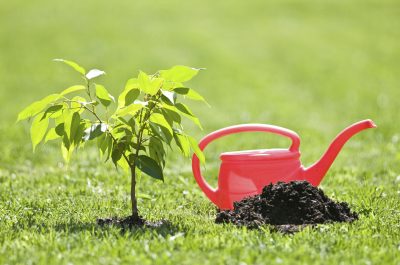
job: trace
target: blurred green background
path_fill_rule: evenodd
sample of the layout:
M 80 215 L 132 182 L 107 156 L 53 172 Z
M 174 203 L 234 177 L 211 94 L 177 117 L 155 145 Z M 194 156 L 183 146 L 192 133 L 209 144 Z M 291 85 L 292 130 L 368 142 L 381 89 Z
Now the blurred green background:
M 2 85 L 0 118 L 8 128 L 19 110 L 32 101 L 81 81 L 74 73 L 52 62 L 52 58 L 64 58 L 78 61 L 87 68 L 96 67 L 105 70 L 108 75 L 103 82 L 114 93 L 122 90 L 125 80 L 137 74 L 139 68 L 150 73 L 177 64 L 208 68 L 191 85 L 204 94 L 212 108 L 197 105 L 194 109 L 204 122 L 205 132 L 236 123 L 257 122 L 281 125 L 294 129 L 306 138 L 308 133 L 314 138 L 322 137 L 328 141 L 340 129 L 355 121 L 371 117 L 381 128 L 378 133 L 389 139 L 396 133 L 399 90 L 399 6 L 396 1 L 349 2 L 345 1 L 255 1 L 245 2 L 163 1 L 147 2 L 143 1 L 91 2 L 10 1 L 1 3 L 0 45 L 1 49 L 0 78 Z M 307 138 L 303 145 L 304 151 L 318 142 Z
M 114 171 L 111 165 L 105 167 L 94 151 L 80 151 L 72 163 L 79 165 L 65 170 L 57 145 L 39 148 L 35 155 L 31 153 L 28 124 L 15 124 L 17 113 L 31 102 L 80 82 L 80 78 L 66 67 L 52 62 L 55 57 L 77 61 L 87 69 L 100 68 L 108 74 L 99 80 L 115 95 L 121 91 L 127 79 L 137 75 L 139 69 L 151 73 L 178 64 L 207 68 L 189 84 L 207 98 L 212 108 L 194 102 L 193 110 L 203 123 L 204 132 L 187 123 L 187 128 L 197 139 L 214 130 L 230 125 L 244 123 L 264 123 L 278 125 L 292 129 L 302 137 L 302 161 L 308 166 L 323 153 L 334 136 L 345 127 L 359 120 L 370 118 L 376 122 L 378 129 L 364 132 L 350 140 L 322 184 L 329 194 L 348 201 L 359 210 L 365 210 L 364 195 L 378 186 L 392 203 L 382 200 L 379 205 L 394 205 L 398 208 L 386 213 L 399 222 L 399 171 L 400 47 L 400 1 L 373 1 L 176 1 L 30 1 L 0 1 L 0 151 L 0 180 L 3 215 L 18 221 L 24 214 L 18 215 L 14 203 L 20 199 L 20 206 L 35 205 L 39 199 L 49 196 L 68 198 L 77 210 L 69 215 L 69 220 L 87 219 L 90 224 L 100 215 L 128 213 L 127 203 L 128 179 Z M 208 221 L 207 226 L 213 226 L 213 208 L 201 193 L 192 178 L 189 160 L 182 159 L 171 152 L 166 171 L 167 179 L 164 185 L 143 179 L 141 189 L 155 197 L 155 202 L 141 202 L 144 214 L 150 218 L 167 218 L 184 223 L 185 216 L 195 213 Z M 277 137 L 259 134 L 246 134 L 227 138 L 211 146 L 207 152 L 207 179 L 215 185 L 219 164 L 218 155 L 221 151 L 286 146 L 286 142 Z M 83 217 L 77 213 L 88 210 L 74 205 L 74 198 L 87 183 L 87 179 L 93 182 L 100 181 L 106 191 L 102 199 L 110 203 Z M 398 232 L 392 235 L 389 228 L 385 235 L 387 244 L 378 251 L 394 254 L 399 238 Z M 242 233 L 244 237 L 253 237 L 246 245 L 251 257 L 257 257 L 258 251 L 274 258 L 272 249 L 261 251 L 252 240 L 258 235 Z M 0 241 L 25 242 L 12 226 L 5 225 Z M 0 250 L 1 254 L 14 252 L 14 261 L 24 261 L 24 249 L 10 243 Z M 193 244 L 205 251 L 202 262 L 222 251 Z M 55 202 L 48 208 L 61 222 L 65 215 Z M 190 184 L 183 188 L 194 196 L 183 197 L 178 179 Z M 188 212 L 167 215 L 183 202 Z M 39 243 L 29 251 L 47 257 Z M 89 192 L 83 201 L 92 202 L 99 198 Z M 329 259 L 334 265 L 341 256 L 335 252 Z M 310 245 L 309 258 L 321 252 Z M 309 261 L 303 252 L 297 252 L 299 261 Z M 354 246 L 354 252 L 361 256 L 368 252 Z M 282 237 L 277 241 L 283 244 L 296 244 Z M 60 181 L 66 185 L 62 192 L 56 192 Z M 24 233 L 34 229 L 29 225 L 21 228 Z M 303 235 L 310 243 L 315 235 Z M 217 226 L 218 233 L 225 233 L 223 228 Z M 363 225 L 375 222 L 367 218 Z M 345 255 L 348 261 L 352 260 L 350 253 Z M 187 241 L 195 240 L 188 233 Z M 184 256 L 179 250 L 170 250 Z M 12 182 L 15 190 L 8 189 Z M 388 221 L 388 228 L 395 224 Z M 117 193 L 113 187 L 121 187 Z M 28 194 L 21 200 L 20 194 Z M 61 247 L 68 243 L 60 241 Z

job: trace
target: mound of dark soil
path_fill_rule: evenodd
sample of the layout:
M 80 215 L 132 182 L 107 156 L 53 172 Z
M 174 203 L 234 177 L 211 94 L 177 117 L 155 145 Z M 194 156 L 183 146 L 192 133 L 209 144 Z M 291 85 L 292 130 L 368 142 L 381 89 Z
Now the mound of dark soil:
M 335 202 L 328 198 L 321 189 L 313 186 L 306 181 L 294 181 L 289 183 L 279 182 L 265 186 L 261 194 L 245 198 L 239 202 L 235 202 L 233 210 L 218 211 L 215 223 L 232 223 L 239 226 L 246 226 L 250 228 L 255 228 L 267 224 L 272 225 L 278 231 L 289 233 L 294 232 L 308 225 L 336 222 L 351 222 L 358 219 L 357 213 L 351 212 L 346 202 Z
M 167 221 L 163 220 L 155 222 L 151 222 L 142 218 L 143 217 L 135 218 L 131 217 L 133 216 L 130 216 L 121 218 L 115 217 L 103 218 L 97 219 L 97 224 L 101 226 L 114 226 L 119 227 L 123 229 L 129 229 L 142 227 L 153 228 L 158 228 L 168 223 Z

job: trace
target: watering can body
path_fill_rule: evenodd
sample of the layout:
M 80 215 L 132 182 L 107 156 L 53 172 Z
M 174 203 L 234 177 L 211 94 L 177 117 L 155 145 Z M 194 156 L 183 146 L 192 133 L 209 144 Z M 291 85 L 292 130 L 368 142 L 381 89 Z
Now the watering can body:
M 193 156 L 192 163 L 193 174 L 198 184 L 208 198 L 220 209 L 233 209 L 233 203 L 251 195 L 260 194 L 266 185 L 280 181 L 287 182 L 297 180 L 306 180 L 316 187 L 319 184 L 342 147 L 348 139 L 356 133 L 364 129 L 376 127 L 371 120 L 365 120 L 352 125 L 345 129 L 337 136 L 321 159 L 311 166 L 307 168 L 303 167 L 300 161 L 300 154 L 299 150 L 300 140 L 299 136 L 291 130 L 276 126 L 263 124 L 247 124 L 232 126 L 213 132 L 202 139 L 199 143 L 200 150 L 204 150 L 208 144 L 217 139 L 230 134 L 245 132 L 265 132 L 277 134 L 291 139 L 291 146 L 287 149 L 265 149 L 227 152 L 220 154 L 221 163 L 218 180 L 218 187 L 215 189 L 209 186 L 201 174 L 199 161 L 196 155 Z

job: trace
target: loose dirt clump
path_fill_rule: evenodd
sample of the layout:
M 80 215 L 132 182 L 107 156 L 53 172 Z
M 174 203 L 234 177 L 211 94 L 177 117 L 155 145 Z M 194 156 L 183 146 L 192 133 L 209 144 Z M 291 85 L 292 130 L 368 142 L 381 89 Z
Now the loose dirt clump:
M 358 219 L 357 213 L 351 212 L 347 202 L 335 202 L 328 198 L 321 189 L 313 186 L 306 181 L 294 181 L 289 183 L 279 182 L 264 187 L 261 194 L 245 198 L 243 200 L 234 203 L 234 209 L 230 210 L 218 211 L 215 223 L 232 223 L 239 226 L 245 226 L 251 228 L 257 228 L 267 224 L 272 225 L 273 229 L 284 233 L 293 233 L 308 225 L 321 224 L 335 222 L 351 222 Z
M 137 218 L 133 218 L 131 215 L 127 217 L 120 218 L 116 217 L 102 218 L 97 219 L 97 224 L 102 227 L 107 226 L 114 226 L 119 227 L 125 230 L 126 229 L 138 228 L 142 227 L 151 228 L 158 228 L 166 224 L 169 224 L 169 222 L 164 220 L 153 222 L 146 220 L 141 217 Z

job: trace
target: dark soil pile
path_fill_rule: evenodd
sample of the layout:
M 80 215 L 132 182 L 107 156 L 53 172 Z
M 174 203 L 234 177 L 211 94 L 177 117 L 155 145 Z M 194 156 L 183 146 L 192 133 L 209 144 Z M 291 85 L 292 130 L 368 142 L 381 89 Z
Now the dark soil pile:
M 272 225 L 275 230 L 287 233 L 295 232 L 308 225 L 336 222 L 351 222 L 358 219 L 357 213 L 351 212 L 347 202 L 335 202 L 328 198 L 321 189 L 313 186 L 306 181 L 294 181 L 289 183 L 279 182 L 265 186 L 261 194 L 245 198 L 239 202 L 235 202 L 233 210 L 218 211 L 215 223 L 232 223 L 239 226 L 246 226 L 250 228 L 255 228 L 267 224 Z

